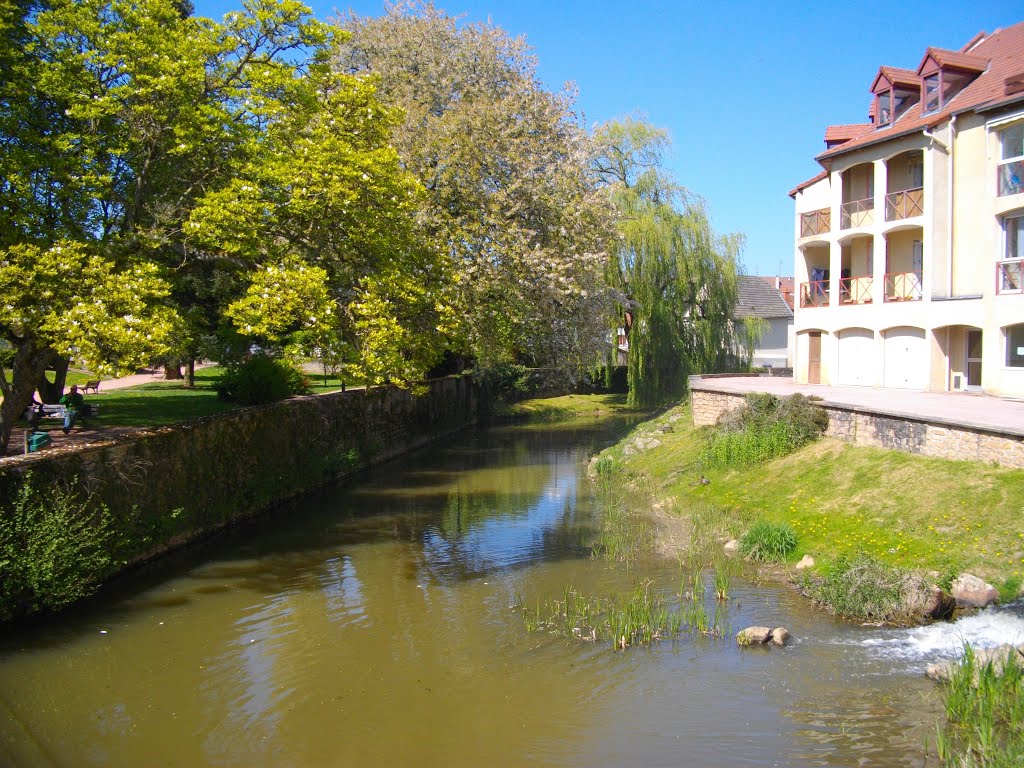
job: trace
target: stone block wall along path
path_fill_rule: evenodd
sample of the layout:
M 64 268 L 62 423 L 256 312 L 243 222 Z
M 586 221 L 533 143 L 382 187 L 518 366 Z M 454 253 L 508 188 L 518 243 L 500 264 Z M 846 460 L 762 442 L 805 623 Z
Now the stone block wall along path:
M 745 395 L 752 392 L 763 392 L 783 397 L 798 393 L 820 398 L 820 404 L 829 414 L 828 436 L 859 445 L 879 447 L 946 459 L 990 462 L 1011 468 L 1024 469 L 1024 401 L 970 393 L 936 393 L 905 390 L 794 384 L 791 380 L 754 376 L 691 376 L 689 380 L 694 425 L 715 425 L 722 414 L 743 404 Z

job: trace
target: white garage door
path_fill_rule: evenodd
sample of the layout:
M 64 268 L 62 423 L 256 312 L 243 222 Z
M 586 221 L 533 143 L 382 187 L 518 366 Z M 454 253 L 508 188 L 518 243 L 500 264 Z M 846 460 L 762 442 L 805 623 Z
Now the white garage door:
M 875 384 L 874 377 L 874 372 L 876 365 L 873 333 L 866 329 L 851 329 L 838 332 L 838 352 L 839 384 L 850 386 L 870 386 Z
M 891 388 L 925 389 L 928 378 L 928 369 L 927 348 L 925 342 L 925 332 L 921 329 L 906 327 L 892 329 L 885 332 L 883 386 Z

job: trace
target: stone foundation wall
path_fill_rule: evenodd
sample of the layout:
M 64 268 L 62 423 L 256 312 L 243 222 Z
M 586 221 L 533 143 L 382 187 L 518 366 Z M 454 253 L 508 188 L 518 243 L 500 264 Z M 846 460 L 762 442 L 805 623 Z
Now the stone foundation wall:
M 693 421 L 695 426 L 712 426 L 718 423 L 721 416 L 727 412 L 742 406 L 744 402 L 744 396 L 720 392 L 691 390 L 691 401 Z
M 233 411 L 69 452 L 46 452 L 5 459 L 0 468 L 0 501 L 13 497 L 29 472 L 33 483 L 77 488 L 108 507 L 117 533 L 130 544 L 123 554 L 128 562 L 147 558 L 209 532 L 257 514 L 277 504 L 415 448 L 475 422 L 478 408 L 476 386 L 466 377 L 453 377 L 427 382 L 425 392 L 418 395 L 396 388 L 377 388 L 293 398 L 281 402 Z
M 1012 468 L 1024 469 L 1024 438 L 965 426 L 956 426 L 845 408 L 833 405 L 823 405 L 829 416 L 827 436 L 859 445 L 899 450 L 911 453 L 948 459 L 989 462 Z M 723 414 L 744 404 L 744 395 L 723 392 L 692 389 L 691 396 L 694 426 L 714 425 Z

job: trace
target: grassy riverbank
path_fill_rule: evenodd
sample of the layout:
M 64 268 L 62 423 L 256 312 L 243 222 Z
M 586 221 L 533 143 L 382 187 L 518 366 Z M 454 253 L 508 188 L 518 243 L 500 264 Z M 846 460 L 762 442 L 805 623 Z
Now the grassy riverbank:
M 603 417 L 615 415 L 636 415 L 644 412 L 631 409 L 626 404 L 626 394 L 570 394 L 558 397 L 530 399 L 504 406 L 497 415 L 503 418 L 520 419 L 547 422 L 587 417 Z
M 792 563 L 809 553 L 821 564 L 863 555 L 893 567 L 936 573 L 940 584 L 965 570 L 992 581 L 1008 597 L 1017 593 L 1024 570 L 1024 533 L 1020 533 L 1024 503 L 1024 472 L 972 462 L 948 461 L 887 450 L 859 447 L 824 438 L 786 456 L 741 469 L 710 467 L 701 462 L 701 452 L 713 430 L 693 427 L 689 405 L 681 405 L 640 426 L 605 453 L 621 464 L 634 482 L 675 516 L 687 517 L 697 512 L 705 519 L 713 519 L 722 536 L 739 537 L 758 521 L 788 524 L 797 533 L 797 545 L 787 560 Z M 661 443 L 655 447 L 637 448 L 637 437 L 654 437 Z

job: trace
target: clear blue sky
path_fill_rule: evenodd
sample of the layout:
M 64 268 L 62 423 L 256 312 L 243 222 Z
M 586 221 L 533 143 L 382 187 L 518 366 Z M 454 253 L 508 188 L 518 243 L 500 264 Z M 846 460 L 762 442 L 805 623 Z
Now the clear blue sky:
M 825 125 L 867 121 L 870 83 L 881 64 L 915 69 L 928 46 L 957 49 L 982 29 L 989 32 L 1024 20 L 1022 0 L 861 2 L 649 2 L 613 3 L 596 0 L 436 0 L 435 6 L 472 21 L 488 19 L 514 36 L 524 35 L 538 56 L 540 76 L 552 89 L 573 81 L 579 89 L 578 105 L 589 126 L 639 111 L 656 125 L 670 130 L 674 148 L 669 167 L 678 181 L 707 200 L 718 232 L 743 232 L 748 240 L 742 261 L 750 274 L 793 274 L 794 208 L 786 192 L 821 169 L 812 158 L 822 150 Z M 339 3 L 329 0 L 307 0 L 319 19 L 333 17 L 337 8 L 371 16 L 385 12 L 382 0 Z M 197 15 L 217 17 L 241 6 L 241 0 L 194 0 Z

